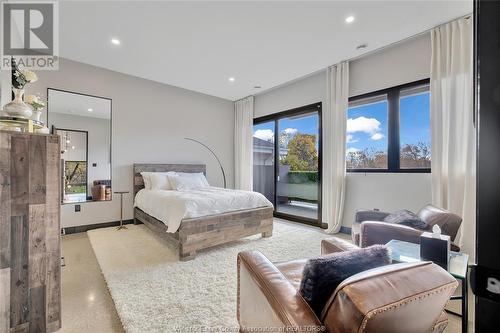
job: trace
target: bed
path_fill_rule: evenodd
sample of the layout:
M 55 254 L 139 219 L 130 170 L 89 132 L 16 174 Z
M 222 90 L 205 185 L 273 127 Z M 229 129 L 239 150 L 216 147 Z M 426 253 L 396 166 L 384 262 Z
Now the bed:
M 168 230 L 167 224 L 147 213 L 139 207 L 134 207 L 134 223 L 142 223 L 169 243 L 179 247 L 179 260 L 184 261 L 194 259 L 198 250 L 207 248 L 240 239 L 251 235 L 260 234 L 264 237 L 271 237 L 273 229 L 273 206 L 264 206 L 247 209 L 242 209 L 203 216 L 182 219 L 178 228 L 175 232 Z M 141 172 L 168 172 L 201 173 L 206 174 L 206 166 L 202 164 L 134 164 L 133 169 L 134 199 L 144 187 L 144 182 Z

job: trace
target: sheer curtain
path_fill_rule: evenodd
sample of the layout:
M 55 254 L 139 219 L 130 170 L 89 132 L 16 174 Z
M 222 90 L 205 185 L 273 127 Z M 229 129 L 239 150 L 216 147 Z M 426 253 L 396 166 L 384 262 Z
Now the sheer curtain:
M 342 224 L 345 192 L 346 164 L 345 160 L 346 150 L 346 131 L 348 100 L 349 74 L 349 62 L 343 62 L 336 65 L 330 66 L 327 70 L 327 97 L 326 106 L 322 115 L 323 146 L 322 185 L 322 220 L 328 224 L 328 228 L 327 232 L 334 233 L 338 232 Z
M 235 102 L 235 124 L 234 141 L 235 171 L 235 188 L 238 189 L 252 191 L 253 175 L 253 138 L 252 140 L 253 130 L 254 98 L 252 95 Z
M 472 255 L 474 250 L 475 214 L 475 131 L 473 123 L 473 41 L 472 18 L 463 18 L 433 29 L 431 33 L 432 49 L 431 74 L 431 121 L 432 143 L 432 196 L 434 204 L 449 210 L 461 216 L 463 220 L 458 241 L 465 251 Z

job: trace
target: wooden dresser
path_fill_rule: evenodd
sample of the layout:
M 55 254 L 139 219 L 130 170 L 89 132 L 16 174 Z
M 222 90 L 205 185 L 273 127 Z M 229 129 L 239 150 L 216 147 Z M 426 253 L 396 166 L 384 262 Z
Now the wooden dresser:
M 61 256 L 60 243 L 60 149 L 59 137 L 55 135 L 29 134 L 0 131 L 0 333 L 25 332 L 53 332 L 61 328 L 61 271 L 60 260 Z

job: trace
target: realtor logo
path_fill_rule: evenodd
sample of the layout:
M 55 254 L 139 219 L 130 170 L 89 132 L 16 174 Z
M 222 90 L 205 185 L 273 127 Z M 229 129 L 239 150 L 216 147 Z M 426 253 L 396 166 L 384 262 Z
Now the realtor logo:
M 57 2 L 48 1 L 30 2 L 11 1 L 7 2 L 1 2 L 2 31 L 1 56 L 1 69 L 10 69 L 12 58 L 17 65 L 27 69 L 48 70 L 57 69 L 58 49 L 58 6 Z

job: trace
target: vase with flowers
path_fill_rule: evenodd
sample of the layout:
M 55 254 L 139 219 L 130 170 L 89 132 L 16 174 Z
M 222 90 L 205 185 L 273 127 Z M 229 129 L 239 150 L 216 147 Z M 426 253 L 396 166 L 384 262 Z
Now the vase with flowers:
M 42 109 L 46 107 L 46 102 L 40 97 L 36 95 L 29 95 L 25 97 L 25 103 L 26 103 L 32 107 L 33 111 L 33 115 L 32 119 L 41 122 L 41 119 Z
M 21 70 L 16 66 L 14 66 L 13 72 L 15 79 L 12 84 L 13 86 L 12 90 L 14 94 L 14 99 L 9 103 L 4 106 L 5 113 L 9 116 L 23 118 L 27 118 L 31 117 L 32 113 L 32 109 L 24 102 L 24 97 L 25 89 L 26 84 L 36 82 L 38 78 L 36 74 L 32 71 L 26 70 Z

